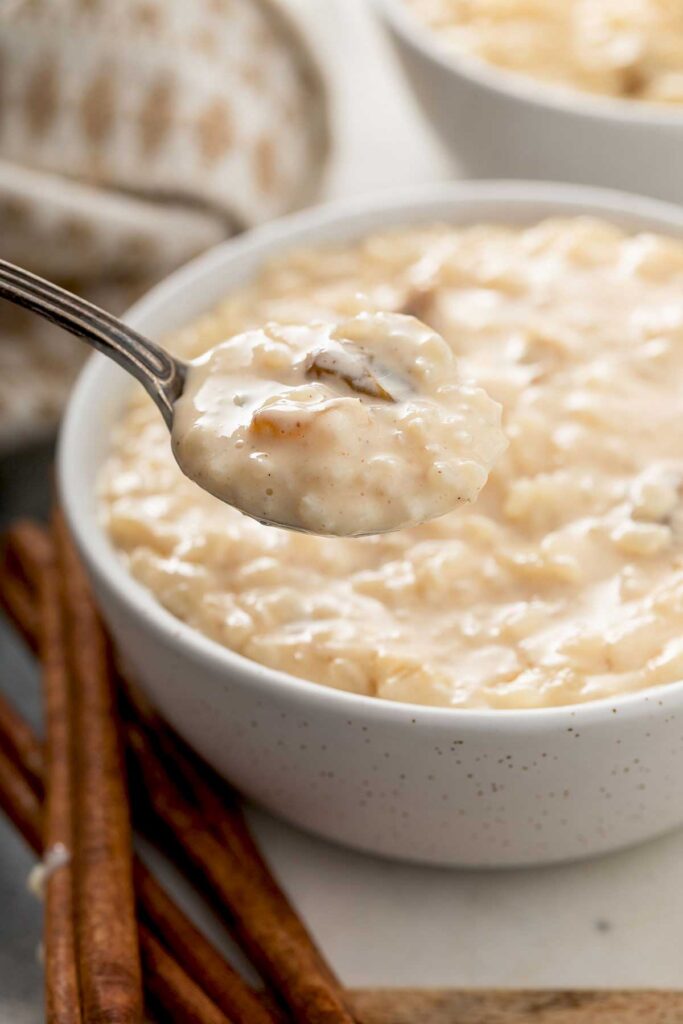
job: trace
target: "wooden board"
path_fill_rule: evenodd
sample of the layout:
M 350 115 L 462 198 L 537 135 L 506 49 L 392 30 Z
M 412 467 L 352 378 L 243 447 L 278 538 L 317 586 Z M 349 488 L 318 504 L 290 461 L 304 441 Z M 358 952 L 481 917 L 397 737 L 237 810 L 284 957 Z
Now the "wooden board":
M 359 1024 L 683 1024 L 683 991 L 528 991 L 464 990 L 369 989 L 350 992 L 351 999 Z

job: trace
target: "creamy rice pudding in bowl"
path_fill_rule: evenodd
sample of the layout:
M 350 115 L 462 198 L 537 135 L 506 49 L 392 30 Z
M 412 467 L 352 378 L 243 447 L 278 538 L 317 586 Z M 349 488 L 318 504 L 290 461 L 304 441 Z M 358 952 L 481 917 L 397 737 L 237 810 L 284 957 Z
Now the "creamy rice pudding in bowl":
M 379 14 L 387 27 L 410 82 L 427 116 L 468 174 L 486 177 L 535 177 L 621 188 L 683 203 L 681 145 L 683 138 L 683 8 L 666 0 L 568 0 L 562 3 L 542 0 L 374 0 Z
M 270 320 L 278 333 L 303 320 L 332 325 L 385 314 L 417 316 L 444 339 L 459 367 L 462 385 L 501 403 L 509 447 L 488 452 L 495 465 L 477 500 L 428 522 L 382 536 L 314 537 L 262 525 L 225 506 L 180 475 L 159 414 L 117 369 L 96 356 L 87 368 L 72 399 L 61 440 L 60 483 L 67 511 L 122 657 L 163 713 L 199 751 L 251 798 L 307 829 L 372 852 L 430 862 L 488 866 L 546 862 L 608 851 L 683 823 L 678 781 L 683 765 L 683 647 L 679 636 L 683 602 L 683 405 L 683 212 L 647 200 L 567 186 L 484 183 L 440 187 L 298 215 L 215 250 L 166 281 L 131 312 L 133 326 L 189 357 Z
M 324 536 L 355 537 L 380 534 L 413 526 L 451 511 L 459 502 L 476 500 L 492 465 L 507 445 L 500 426 L 501 408 L 482 389 L 460 380 L 453 348 L 433 330 L 410 315 L 367 309 L 355 316 L 339 318 L 333 303 L 319 320 L 320 309 L 311 321 L 291 323 L 274 320 L 229 336 L 186 364 L 184 386 L 173 412 L 172 449 L 181 471 L 201 488 L 263 524 Z M 102 485 L 106 505 L 111 496 L 111 534 L 117 533 L 119 480 L 128 473 L 125 426 L 121 444 Z M 136 522 L 148 519 L 143 509 L 148 495 L 135 488 L 121 495 L 124 507 L 142 497 Z M 123 510 L 124 548 L 138 532 L 127 511 Z M 307 297 L 303 291 L 300 316 L 306 316 Z M 195 510 L 192 488 L 188 508 Z M 220 332 L 219 313 L 213 322 Z

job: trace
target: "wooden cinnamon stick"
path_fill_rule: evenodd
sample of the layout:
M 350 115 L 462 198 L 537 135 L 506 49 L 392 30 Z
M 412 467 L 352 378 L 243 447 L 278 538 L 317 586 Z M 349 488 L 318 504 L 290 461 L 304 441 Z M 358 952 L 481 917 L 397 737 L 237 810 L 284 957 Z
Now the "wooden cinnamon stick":
M 0 606 L 27 644 L 33 647 L 38 631 L 38 613 L 32 596 L 25 582 L 14 577 L 4 565 L 2 572 L 2 586 L 0 590 Z
M 70 680 L 61 640 L 62 626 L 60 591 L 52 544 L 43 529 L 28 521 L 19 521 L 5 537 L 2 548 L 3 581 L 10 586 L 1 588 L 6 594 L 5 606 L 41 658 L 46 736 L 43 772 L 43 751 L 29 728 L 5 701 L 0 702 L 0 721 L 3 737 L 0 741 L 20 765 L 36 793 L 41 793 L 43 777 L 47 779 L 41 848 L 50 856 L 60 856 L 59 869 L 49 873 L 45 885 L 44 945 L 46 1018 L 49 1024 L 75 1024 L 81 1020 L 78 962 L 73 903 L 73 870 L 71 860 L 73 841 L 72 792 L 73 782 L 73 752 L 71 732 Z
M 0 538 L 0 606 L 16 630 L 21 635 L 32 650 L 37 653 L 39 634 L 38 582 L 43 561 L 44 543 L 51 549 L 51 540 L 46 530 L 35 522 L 22 520 L 12 525 Z M 27 543 L 27 526 L 36 541 L 35 546 Z
M 74 910 L 74 878 L 73 849 L 75 821 L 72 811 L 72 794 L 74 790 L 74 745 L 72 731 L 73 705 L 70 676 L 62 640 L 63 630 L 60 589 L 54 557 L 51 549 L 42 548 L 41 576 L 36 580 L 40 621 L 38 643 L 41 663 L 45 725 L 43 831 L 42 849 L 47 857 L 61 854 L 62 862 L 57 870 L 50 872 L 45 883 L 44 943 L 46 1017 L 48 1024 L 73 1024 L 82 1020 L 80 996 L 80 974 Z M 35 761 L 35 751 L 31 751 L 28 737 L 24 741 Z
M 234 1024 L 274 1024 L 276 1018 L 261 1002 L 257 995 L 183 912 L 139 859 L 134 857 L 134 877 L 136 897 L 141 914 L 190 975 Z M 42 746 L 31 728 L 0 694 L 0 749 L 7 744 L 9 755 L 31 779 L 36 795 L 42 795 L 43 755 Z M 31 582 L 41 589 L 48 560 L 40 557 L 42 551 L 36 550 L 36 562 L 29 566 Z M 61 648 L 63 657 L 65 640 L 63 634 L 51 637 L 55 648 Z M 10 743 L 10 733 L 21 735 L 23 742 L 18 745 Z M 0 594 L 8 574 L 0 573 Z M 10 614 L 13 620 L 22 613 L 13 606 Z M 24 550 L 24 557 L 31 559 L 30 551 Z M 58 655 L 43 652 L 57 661 Z M 31 637 L 32 644 L 37 638 Z
M 275 1024 L 275 1018 L 263 1005 L 257 996 L 227 962 L 219 952 L 194 925 L 157 881 L 139 858 L 134 863 L 135 890 L 142 916 L 160 936 L 164 943 L 194 981 L 235 1024 Z
M 137 901 L 144 917 L 173 953 L 178 946 L 192 951 L 176 965 L 170 953 L 166 952 L 163 962 L 165 977 L 163 991 L 153 986 L 155 992 L 168 1014 L 183 1006 L 187 1020 L 232 1022 L 236 1024 L 272 1024 L 274 1019 L 261 1004 L 257 996 L 230 967 L 215 948 L 184 914 L 141 861 L 136 857 L 134 868 Z M 20 757 L 13 759 L 0 753 L 0 805 L 35 851 L 39 852 L 42 847 L 39 794 L 34 792 L 26 766 Z M 27 722 L 7 705 L 14 720 L 22 725 L 33 748 L 31 762 L 41 758 L 40 742 Z M 220 992 L 221 1000 L 227 1001 L 233 1012 L 227 1014 L 212 993 L 211 987 Z M 207 996 L 217 1005 L 202 1017 L 202 1008 L 208 1007 Z M 7 738 L 0 723 L 0 745 Z M 190 973 L 194 964 L 200 968 L 197 974 Z M 199 989 L 202 997 L 190 998 Z M 211 986 L 203 984 L 208 975 L 211 981 Z M 216 1016 L 215 1009 L 224 1010 L 220 1017 Z M 145 928 L 145 935 L 150 934 L 150 928 Z M 188 983 L 189 977 L 193 978 L 193 984 Z
M 234 790 L 223 780 L 180 739 L 153 710 L 143 695 L 129 683 L 125 683 L 125 693 L 139 724 L 145 728 L 151 741 L 157 748 L 168 767 L 173 766 L 192 796 L 192 800 L 200 809 L 209 828 L 249 875 L 254 885 L 269 893 L 273 903 L 273 911 L 277 916 L 283 929 L 289 931 L 301 948 L 307 951 L 319 970 L 343 998 L 341 985 L 267 865 L 249 831 Z
M 44 566 L 53 556 L 51 540 L 46 530 L 39 524 L 31 520 L 18 520 L 5 533 L 0 542 L 0 578 L 2 582 L 0 589 L 0 605 L 31 648 L 37 650 L 39 639 L 39 622 L 40 616 L 38 587 Z
M 74 770 L 74 889 L 82 1011 L 87 1024 L 141 1024 L 143 1009 L 141 970 L 132 875 L 132 837 L 121 746 L 116 723 L 114 687 L 106 640 L 91 597 L 89 586 L 62 515 L 56 512 L 53 528 L 63 595 L 63 608 L 73 686 Z
M 0 750 L 0 807 L 33 849 L 38 852 L 42 849 L 42 824 L 40 817 L 38 800 L 29 782 L 18 770 L 15 764 L 8 755 Z
M 205 825 L 202 815 L 183 795 L 175 784 L 142 727 L 130 723 L 127 734 L 143 790 L 151 811 L 164 826 L 168 840 L 196 870 L 218 899 L 226 912 L 241 943 L 257 967 L 286 1004 L 295 1020 L 312 1024 L 352 1024 L 352 1019 L 336 989 L 318 968 L 310 953 L 282 923 L 268 891 L 254 884 L 253 877 L 231 850 L 226 848 Z
M 146 982 L 148 992 L 178 1024 L 231 1024 L 231 1022 L 188 975 L 145 926 L 140 926 L 141 944 L 148 967 Z M 23 774 L 19 765 L 0 752 L 0 805 L 36 854 L 40 854 L 41 848 L 42 817 L 40 800 Z
M 41 573 L 44 566 L 53 556 L 52 542 L 48 531 L 40 524 L 30 519 L 20 519 L 15 521 L 2 537 L 0 564 L 10 566 L 14 565 L 18 571 L 18 575 L 33 593 L 37 591 Z
M 51 544 L 46 532 L 42 527 L 30 520 L 19 520 L 4 534 L 0 546 L 0 575 L 2 582 L 0 589 L 0 605 L 28 644 L 35 650 L 38 643 L 39 622 L 40 612 L 38 605 L 38 584 L 41 568 L 51 555 Z
M 187 857 L 202 876 L 209 879 L 214 893 L 219 896 L 241 942 L 264 976 L 279 993 L 297 1019 L 323 1023 L 344 1022 L 350 1024 L 352 1018 L 345 1006 L 341 988 L 259 854 L 243 822 L 223 807 L 221 799 L 201 785 L 196 770 L 190 771 L 190 760 L 185 760 L 181 766 L 196 791 L 193 795 L 211 818 L 222 822 L 218 837 L 209 830 L 202 818 L 182 795 L 155 752 L 151 761 L 146 761 L 147 769 L 155 762 L 171 793 L 175 795 L 190 813 L 193 829 L 201 833 L 208 846 L 216 855 L 217 862 L 207 869 L 199 854 Z M 137 727 L 128 733 L 139 753 L 152 748 L 146 728 Z M 194 846 L 187 834 L 184 838 L 186 851 Z
M 28 777 L 33 790 L 42 794 L 43 749 L 29 725 L 0 694 L 0 747 L 10 759 L 23 765 L 25 773 Z
M 190 978 L 145 925 L 140 925 L 140 945 L 148 992 L 152 999 L 159 1002 L 172 1021 L 202 1022 L 200 1024 L 231 1024 L 231 1022 L 208 996 L 203 989 Z

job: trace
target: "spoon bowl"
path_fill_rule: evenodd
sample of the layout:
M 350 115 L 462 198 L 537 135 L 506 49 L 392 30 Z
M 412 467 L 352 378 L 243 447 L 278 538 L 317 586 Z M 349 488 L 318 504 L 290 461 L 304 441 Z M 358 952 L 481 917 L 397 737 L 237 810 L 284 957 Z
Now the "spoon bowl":
M 0 297 L 28 309 L 71 333 L 116 362 L 143 386 L 158 408 L 171 435 L 174 455 L 182 472 L 210 494 L 266 525 L 332 536 L 364 536 L 402 529 L 450 511 L 461 501 L 474 501 L 487 478 L 490 467 L 506 446 L 500 427 L 500 407 L 480 389 L 459 383 L 454 355 L 446 342 L 416 318 L 402 313 L 363 313 L 340 323 L 271 324 L 228 339 L 188 364 L 109 313 L 54 284 L 8 262 L 0 260 Z

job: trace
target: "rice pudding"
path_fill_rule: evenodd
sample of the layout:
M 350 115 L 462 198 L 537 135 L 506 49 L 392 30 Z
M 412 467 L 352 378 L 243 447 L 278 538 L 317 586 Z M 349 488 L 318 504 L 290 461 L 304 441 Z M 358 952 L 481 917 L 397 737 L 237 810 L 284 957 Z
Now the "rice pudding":
M 673 0 L 507 0 L 403 0 L 452 52 L 479 58 L 504 70 L 589 93 L 667 104 L 683 104 L 683 4 Z
M 648 233 L 630 234 L 597 218 L 549 219 L 530 227 L 433 225 L 374 234 L 355 244 L 291 252 L 264 269 L 252 283 L 227 297 L 220 307 L 169 340 L 171 349 L 190 359 L 225 339 L 271 321 L 282 326 L 314 321 L 331 324 L 384 310 L 414 314 L 446 340 L 457 360 L 462 381 L 484 390 L 501 404 L 508 445 L 476 503 L 410 529 L 360 539 L 319 537 L 262 526 L 211 497 L 182 475 L 173 459 L 165 426 L 148 397 L 136 395 L 117 429 L 99 485 L 102 521 L 130 571 L 171 612 L 211 638 L 260 663 L 333 687 L 392 700 L 457 707 L 530 708 L 589 701 L 683 679 L 683 514 L 681 507 L 683 461 L 683 242 Z
M 183 472 L 207 491 L 263 522 L 321 534 L 352 536 L 380 533 L 416 524 L 452 510 L 459 502 L 474 500 L 487 479 L 491 466 L 507 445 L 500 427 L 500 407 L 481 389 L 459 381 L 453 350 L 440 336 L 413 317 L 395 313 L 364 313 L 338 323 L 271 324 L 231 337 L 188 365 L 183 393 L 173 409 L 173 451 Z

